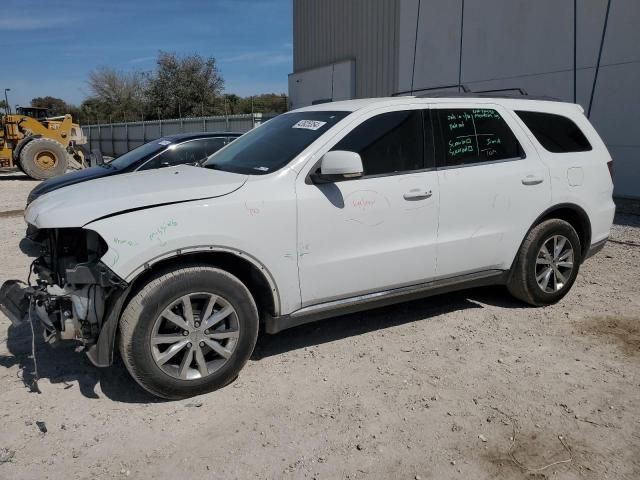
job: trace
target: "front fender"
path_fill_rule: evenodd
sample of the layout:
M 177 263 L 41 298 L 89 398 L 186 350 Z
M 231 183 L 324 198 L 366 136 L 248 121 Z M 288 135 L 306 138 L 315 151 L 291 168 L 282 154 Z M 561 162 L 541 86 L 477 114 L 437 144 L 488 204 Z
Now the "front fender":
M 300 301 L 298 285 L 295 224 L 295 208 L 290 212 L 283 211 L 288 207 L 270 206 L 268 201 L 260 202 L 259 207 L 246 202 L 233 201 L 222 197 L 215 201 L 207 200 L 169 205 L 121 214 L 90 223 L 84 227 L 98 232 L 108 245 L 108 249 L 101 261 L 125 281 L 130 282 L 151 265 L 169 257 L 193 252 L 206 251 L 210 252 L 221 251 L 232 253 L 247 259 L 263 271 L 274 289 L 279 292 L 280 310 L 284 312 L 299 308 Z

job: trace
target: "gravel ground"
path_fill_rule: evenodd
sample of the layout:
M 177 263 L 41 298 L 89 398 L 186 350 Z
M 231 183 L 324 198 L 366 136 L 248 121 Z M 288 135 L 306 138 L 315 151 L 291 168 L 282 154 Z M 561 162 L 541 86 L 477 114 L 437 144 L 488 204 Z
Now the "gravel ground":
M 503 288 L 476 289 L 332 319 L 259 338 L 255 355 L 234 383 L 221 391 L 184 401 L 164 402 L 152 399 L 129 378 L 121 363 L 99 371 L 71 347 L 51 348 L 36 337 L 40 394 L 28 391 L 33 374 L 29 326 L 14 328 L 0 313 L 0 479 L 82 478 L 245 478 L 568 479 L 640 479 L 640 218 L 637 207 L 627 205 L 617 216 L 610 241 L 601 253 L 584 264 L 571 293 L 559 304 L 545 308 L 529 308 L 510 299 Z M 17 247 L 25 228 L 19 213 L 0 213 L 1 279 L 26 277 L 28 263 Z M 33 183 L 16 174 L 0 176 L 0 203 L 4 212 L 20 209 Z

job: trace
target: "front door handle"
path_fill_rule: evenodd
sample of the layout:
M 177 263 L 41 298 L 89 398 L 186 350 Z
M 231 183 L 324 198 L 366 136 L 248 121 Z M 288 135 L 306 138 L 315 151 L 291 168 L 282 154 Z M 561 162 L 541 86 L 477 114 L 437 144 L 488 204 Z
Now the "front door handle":
M 403 198 L 408 201 L 412 201 L 426 199 L 430 198 L 433 195 L 431 190 L 427 191 L 422 189 L 415 189 L 411 190 L 403 195 Z
M 526 177 L 521 180 L 523 185 L 529 186 L 533 185 L 537 185 L 543 182 L 544 180 L 541 176 L 533 175 L 527 175 Z

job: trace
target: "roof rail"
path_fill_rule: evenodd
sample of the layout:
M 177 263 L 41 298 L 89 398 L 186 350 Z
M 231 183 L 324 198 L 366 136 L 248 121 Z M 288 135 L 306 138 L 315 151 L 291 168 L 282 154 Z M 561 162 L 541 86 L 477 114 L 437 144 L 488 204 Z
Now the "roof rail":
M 528 94 L 523 88 L 517 87 L 472 91 L 467 85 L 461 84 L 451 84 L 408 91 L 404 91 L 395 93 L 391 96 L 415 95 L 418 98 L 464 97 L 471 98 L 475 97 L 480 98 L 503 98 L 507 99 L 512 98 L 553 101 L 563 101 L 557 98 L 548 96 L 533 96 Z M 452 89 L 450 88 L 457 88 L 458 92 L 444 91 L 435 91 L 440 90 Z
M 492 89 L 484 90 L 480 90 L 473 92 L 476 93 L 496 93 L 505 92 L 503 93 L 512 92 L 518 93 L 521 95 L 528 95 L 528 94 L 523 88 L 517 87 L 512 88 Z
M 548 96 L 524 95 L 517 93 L 513 94 L 503 93 L 494 94 L 489 92 L 434 92 L 416 96 L 419 98 L 445 98 L 449 97 L 456 98 L 491 98 L 510 99 L 533 100 L 540 100 L 560 102 L 563 100 L 557 98 Z
M 425 88 L 417 89 L 410 90 L 397 92 L 391 95 L 392 97 L 408 95 L 420 96 L 416 93 L 455 88 L 458 89 L 458 92 L 471 92 L 468 86 L 464 84 L 449 84 L 447 85 L 443 85 Z

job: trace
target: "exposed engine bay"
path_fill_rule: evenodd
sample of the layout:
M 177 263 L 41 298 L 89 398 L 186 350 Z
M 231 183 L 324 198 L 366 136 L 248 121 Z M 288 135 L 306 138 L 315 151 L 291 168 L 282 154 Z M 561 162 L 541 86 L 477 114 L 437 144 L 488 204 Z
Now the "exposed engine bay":
M 45 229 L 37 230 L 30 228 L 26 241 L 40 248 L 40 255 L 32 263 L 27 285 L 17 280 L 6 281 L 0 292 L 0 308 L 16 326 L 25 321 L 39 321 L 43 328 L 45 341 L 52 343 L 68 340 L 75 340 L 88 349 L 96 344 L 110 308 L 126 289 L 128 285 L 99 260 L 108 249 L 104 240 L 94 231 L 78 228 Z

